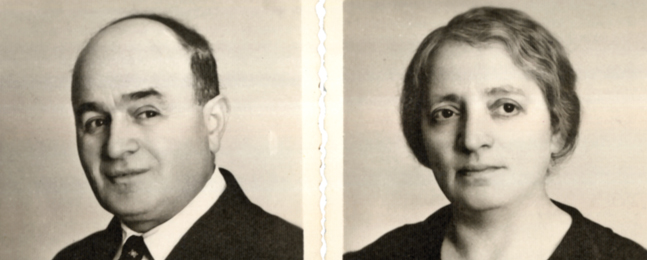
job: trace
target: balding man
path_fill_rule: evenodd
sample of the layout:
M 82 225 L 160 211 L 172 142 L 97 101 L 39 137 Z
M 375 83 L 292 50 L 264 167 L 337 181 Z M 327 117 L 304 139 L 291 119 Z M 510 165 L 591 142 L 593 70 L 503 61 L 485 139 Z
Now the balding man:
M 78 57 L 74 70 L 72 84 L 72 103 L 75 116 L 78 150 L 82 165 L 94 193 L 101 206 L 115 216 L 107 228 L 67 247 L 58 254 L 55 259 L 300 259 L 303 254 L 303 235 L 301 229 L 265 211 L 248 200 L 230 172 L 215 167 L 215 158 L 228 118 L 228 100 L 219 93 L 216 64 L 207 41 L 195 31 L 170 18 L 157 15 L 134 15 L 117 20 L 99 31 L 90 41 Z

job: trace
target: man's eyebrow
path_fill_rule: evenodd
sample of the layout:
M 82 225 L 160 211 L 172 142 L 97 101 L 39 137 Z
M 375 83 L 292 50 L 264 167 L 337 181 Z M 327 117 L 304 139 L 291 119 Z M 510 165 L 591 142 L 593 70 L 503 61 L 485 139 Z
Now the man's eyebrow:
M 143 99 L 150 97 L 154 97 L 160 99 L 160 100 L 164 100 L 163 95 L 151 87 L 150 89 L 124 94 L 122 95 L 122 99 L 125 100 L 131 101 L 135 101 Z
M 100 111 L 100 109 L 96 102 L 87 102 L 80 105 L 74 109 L 75 116 L 80 116 L 87 112 L 94 111 Z
M 152 88 L 144 90 L 125 94 L 121 95 L 123 100 L 131 101 L 135 101 L 143 99 L 150 97 L 154 97 L 159 99 L 163 104 L 165 101 L 163 95 L 156 90 Z M 81 104 L 74 109 L 75 116 L 80 116 L 84 114 L 82 113 L 93 111 L 100 111 L 102 110 L 96 102 L 87 102 Z
M 510 85 L 502 85 L 504 86 L 499 86 L 486 89 L 485 93 L 489 96 L 494 96 L 510 94 L 515 94 L 525 96 L 525 94 L 523 90 L 519 88 L 516 88 Z

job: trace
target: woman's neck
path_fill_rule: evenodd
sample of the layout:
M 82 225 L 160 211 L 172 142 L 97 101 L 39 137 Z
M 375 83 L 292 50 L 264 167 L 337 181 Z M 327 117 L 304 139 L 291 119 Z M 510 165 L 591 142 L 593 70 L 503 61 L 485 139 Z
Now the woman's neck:
M 444 259 L 468 259 L 473 260 L 488 259 L 548 259 L 561 240 L 570 226 L 571 222 L 570 216 L 553 204 L 545 193 L 537 196 L 501 207 L 493 209 L 478 211 L 471 211 L 463 209 L 458 206 L 454 206 L 453 224 L 447 231 L 441 250 Z

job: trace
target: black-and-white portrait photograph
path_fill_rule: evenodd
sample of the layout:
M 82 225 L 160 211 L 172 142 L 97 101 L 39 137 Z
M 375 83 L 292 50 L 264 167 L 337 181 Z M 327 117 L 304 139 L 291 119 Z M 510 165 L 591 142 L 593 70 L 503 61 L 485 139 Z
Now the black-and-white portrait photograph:
M 0 216 L 0 259 L 473 259 L 647 259 L 647 94 L 647 3 L 634 0 L 562 1 L 498 0 L 344 0 L 330 1 L 286 0 L 158 1 L 0 0 Z
M 302 88 L 301 1 L 246 1 L 155 1 L 1 0 L 0 17 L 0 83 L 0 259 L 302 259 L 304 250 L 302 200 Z
M 347 0 L 344 4 L 344 149 L 344 259 L 647 259 L 647 188 L 647 175 L 644 164 L 647 159 L 647 39 L 644 32 L 647 27 L 647 4 L 639 1 L 509 1 Z

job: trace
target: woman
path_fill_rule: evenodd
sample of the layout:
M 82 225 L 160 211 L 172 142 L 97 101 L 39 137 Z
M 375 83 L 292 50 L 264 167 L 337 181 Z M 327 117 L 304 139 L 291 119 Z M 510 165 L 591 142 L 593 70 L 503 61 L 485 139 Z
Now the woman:
M 562 46 L 549 32 L 525 14 L 514 10 L 484 7 L 471 10 L 452 19 L 447 26 L 435 30 L 422 41 L 407 70 L 401 101 L 401 119 L 407 143 L 420 163 L 432 170 L 441 189 L 451 204 L 439 210 L 424 221 L 393 230 L 360 251 L 347 254 L 344 259 L 647 259 L 647 251 L 639 245 L 583 217 L 576 209 L 551 200 L 546 193 L 545 182 L 551 168 L 572 153 L 575 146 L 580 119 L 580 106 L 575 90 L 575 74 Z

